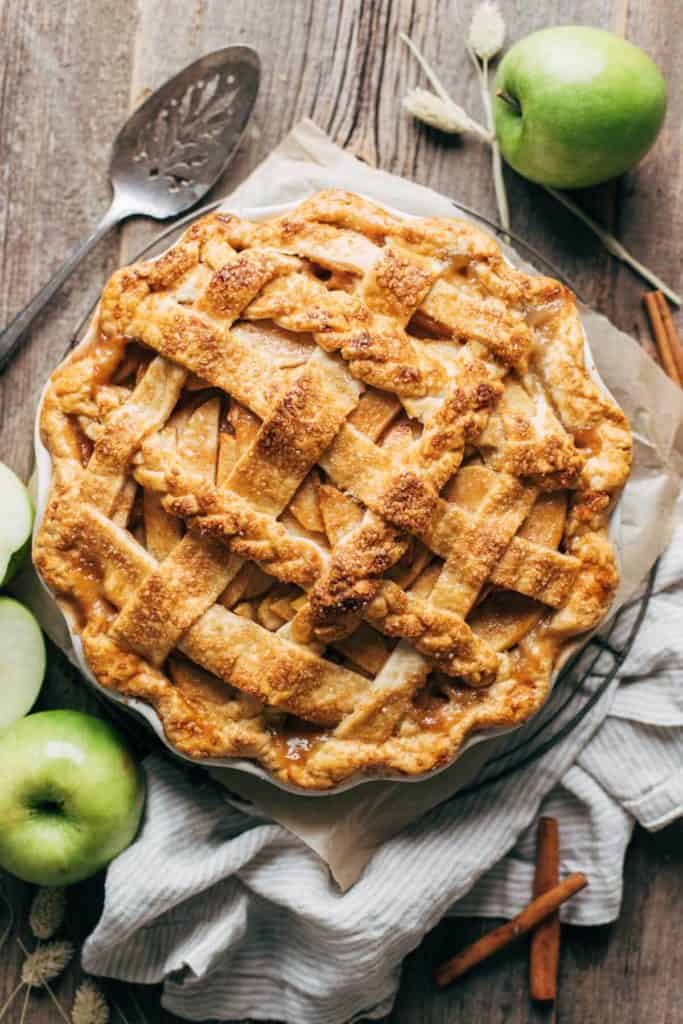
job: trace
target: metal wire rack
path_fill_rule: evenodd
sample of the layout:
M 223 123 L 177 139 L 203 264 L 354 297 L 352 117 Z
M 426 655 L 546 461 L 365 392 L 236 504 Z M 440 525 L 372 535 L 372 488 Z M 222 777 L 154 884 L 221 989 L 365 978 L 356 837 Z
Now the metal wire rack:
M 490 786 L 542 757 L 555 745 L 571 733 L 587 716 L 613 682 L 632 648 L 646 615 L 654 589 L 658 566 L 658 561 L 651 570 L 644 586 L 637 596 L 619 609 L 601 629 L 580 646 L 560 672 L 549 697 L 541 712 L 525 725 L 511 733 L 498 752 L 488 759 L 476 781 L 458 791 L 452 799 L 457 799 Z M 505 231 L 498 222 L 455 200 L 450 200 L 459 211 L 483 223 L 501 237 L 509 238 L 534 264 L 542 264 L 556 277 L 564 282 L 580 298 L 578 291 L 564 273 L 523 238 L 510 230 Z M 225 200 L 218 200 L 194 210 L 163 230 L 133 258 L 137 260 L 162 250 L 181 229 L 199 217 L 217 208 Z M 98 303 L 95 299 L 76 328 L 70 347 L 81 338 Z M 71 677 L 78 673 L 60 651 L 56 670 Z M 149 731 L 140 726 L 138 733 L 140 738 L 145 735 L 149 744 Z M 108 708 L 122 715 L 127 714 L 107 702 Z
M 557 743 L 570 734 L 586 717 L 610 686 L 627 659 L 646 616 L 654 589 L 659 562 L 649 572 L 643 591 L 634 599 L 623 605 L 601 630 L 589 638 L 571 658 L 558 675 L 549 698 L 538 716 L 512 734 L 510 742 L 498 753 L 489 759 L 475 782 L 459 790 L 455 797 L 460 797 L 490 786 L 543 756 Z

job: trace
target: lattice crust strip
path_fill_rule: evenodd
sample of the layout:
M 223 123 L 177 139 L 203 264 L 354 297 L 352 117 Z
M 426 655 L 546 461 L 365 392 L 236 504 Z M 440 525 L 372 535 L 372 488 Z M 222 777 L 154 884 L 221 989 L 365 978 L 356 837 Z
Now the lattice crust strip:
M 256 224 L 227 213 L 202 218 L 160 259 L 120 270 L 106 286 L 88 338 L 54 373 L 41 408 L 41 430 L 54 470 L 49 503 L 34 542 L 34 560 L 82 639 L 87 661 L 100 684 L 153 704 L 173 745 L 192 758 L 235 756 L 257 759 L 276 777 L 307 788 L 326 788 L 357 772 L 423 773 L 447 762 L 472 730 L 524 721 L 543 701 L 554 664 L 570 638 L 596 624 L 609 606 L 618 575 L 607 531 L 611 507 L 630 470 L 631 437 L 622 413 L 585 372 L 583 333 L 572 295 L 556 281 L 522 274 L 504 261 L 493 239 L 463 221 L 402 218 L 347 192 L 316 194 L 283 217 Z

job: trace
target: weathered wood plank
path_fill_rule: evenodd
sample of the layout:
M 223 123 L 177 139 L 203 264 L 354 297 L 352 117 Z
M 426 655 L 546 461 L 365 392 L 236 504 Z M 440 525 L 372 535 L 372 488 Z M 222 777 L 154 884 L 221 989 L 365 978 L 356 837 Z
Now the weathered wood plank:
M 125 108 L 129 86 L 128 55 L 133 36 L 132 4 L 104 0 L 95 8 L 75 0 L 62 4 L 6 0 L 0 7 L 0 260 L 0 323 L 4 324 L 26 304 L 105 210 L 109 200 L 106 170 L 108 147 Z M 118 259 L 118 243 L 113 237 L 99 245 L 34 328 L 30 344 L 0 379 L 0 458 L 26 476 L 32 463 L 32 427 L 37 396 L 42 383 L 68 346 L 71 330 Z M 30 949 L 34 943 L 23 923 L 0 954 L 0 1006 L 18 980 L 21 957 L 15 938 L 18 933 Z M 24 922 L 31 893 L 30 887 L 2 880 L 4 891 L 11 896 L 16 922 Z M 83 688 L 45 687 L 45 701 L 76 706 L 83 701 Z M 29 1020 L 34 1024 L 47 1024 L 55 1020 L 54 1006 L 43 996 L 31 997 Z M 79 972 L 74 968 L 58 985 L 60 999 L 68 1007 Z M 9 1023 L 20 1020 L 21 1000 L 5 1018 Z
M 0 113 L 0 220 L 2 236 L 2 277 L 0 281 L 0 322 L 5 323 L 30 300 L 72 248 L 93 227 L 110 202 L 106 175 L 108 149 L 126 104 L 129 86 L 128 59 L 134 28 L 130 5 L 116 0 L 102 0 L 96 8 L 80 1 L 60 4 L 6 0 L 0 7 L 0 46 L 2 54 L 2 104 Z M 33 330 L 32 341 L 0 380 L 0 457 L 26 475 L 32 459 L 32 423 L 39 386 L 67 348 L 71 329 L 117 261 L 115 238 L 98 246 Z
M 110 141 L 129 110 L 148 91 L 200 54 L 234 42 L 248 42 L 260 52 L 264 71 L 260 95 L 246 141 L 217 193 L 242 179 L 301 117 L 308 116 L 364 159 L 452 195 L 495 217 L 489 151 L 474 139 L 452 140 L 417 124 L 400 110 L 400 99 L 407 88 L 426 80 L 398 40 L 405 30 L 423 50 L 454 97 L 475 117 L 482 117 L 478 86 L 462 44 L 476 0 L 261 0 L 170 0 L 161 7 L 155 0 L 64 0 L 5 0 L 0 7 L 0 261 L 0 323 L 21 308 L 106 207 L 109 195 L 105 172 Z M 683 1017 L 679 928 L 681 831 L 677 826 L 654 838 L 639 834 L 627 860 L 624 909 L 620 922 L 610 929 L 570 929 L 565 933 L 558 1019 L 567 1024 L 600 1020 L 600 1024 L 674 1024 Z M 580 23 L 615 29 L 644 46 L 660 64 L 669 83 L 670 109 L 662 138 L 644 164 L 620 183 L 583 193 L 579 200 L 676 287 L 681 286 L 681 139 L 683 70 L 679 58 L 683 8 L 663 0 L 548 0 L 543 4 L 501 0 L 511 41 L 551 24 Z M 0 380 L 0 457 L 24 473 L 30 467 L 33 406 L 41 384 L 68 344 L 70 331 L 116 264 L 159 230 L 157 222 L 139 221 L 100 245 L 33 331 L 33 343 Z M 490 925 L 454 920 L 443 923 L 407 963 L 392 1023 L 444 1024 L 461 1017 L 493 1024 L 550 1021 L 552 1014 L 528 1007 L 525 947 L 485 966 L 447 993 L 434 993 L 427 971 L 435 959 Z M 586 296 L 627 330 L 643 333 L 639 280 L 612 261 L 588 232 L 535 186 L 506 170 L 514 228 L 558 265 Z M 101 879 L 74 889 L 69 927 L 78 939 L 93 925 L 101 895 Z M 54 673 L 44 690 L 40 706 L 100 706 Z M 0 958 L 0 1005 L 17 980 L 20 959 L 14 936 Z M 157 990 L 137 990 L 147 1021 L 172 1021 L 159 1007 Z M 55 1012 L 46 997 L 33 994 L 28 1020 L 35 1024 L 55 1021 Z M 31 889 L 2 880 L 23 922 Z M 138 1019 L 123 985 L 108 988 L 130 1021 Z M 65 1007 L 80 976 L 76 966 L 56 988 Z M 5 1019 L 19 1021 L 20 1003 Z

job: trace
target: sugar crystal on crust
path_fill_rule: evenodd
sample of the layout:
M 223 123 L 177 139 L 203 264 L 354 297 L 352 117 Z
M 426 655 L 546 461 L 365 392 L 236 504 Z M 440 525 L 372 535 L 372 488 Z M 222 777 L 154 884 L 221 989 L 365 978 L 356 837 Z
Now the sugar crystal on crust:
M 605 615 L 619 580 L 608 529 L 611 510 L 631 467 L 631 434 L 623 414 L 585 369 L 584 336 L 573 295 L 556 281 L 520 272 L 503 258 L 494 239 L 464 220 L 403 218 L 351 193 L 331 189 L 312 196 L 286 215 L 255 224 L 224 212 L 201 218 L 161 258 L 117 271 L 106 286 L 88 338 L 55 370 L 42 404 L 39 428 L 54 465 L 48 504 L 34 541 L 34 560 L 82 640 L 87 663 L 101 685 L 154 706 L 171 744 L 190 758 L 251 757 L 278 779 L 309 789 L 326 789 L 356 773 L 418 775 L 447 763 L 472 731 L 521 723 L 542 704 L 562 648 Z

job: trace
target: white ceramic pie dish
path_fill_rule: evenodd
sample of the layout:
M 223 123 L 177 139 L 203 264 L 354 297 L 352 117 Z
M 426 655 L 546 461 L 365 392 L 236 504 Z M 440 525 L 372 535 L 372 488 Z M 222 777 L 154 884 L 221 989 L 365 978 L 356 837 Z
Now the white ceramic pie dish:
M 104 687 L 99 683 L 87 664 L 80 637 L 67 617 L 63 616 L 71 643 L 71 650 L 65 649 L 67 655 L 88 682 L 106 699 L 113 702 L 144 721 L 173 755 L 192 765 L 227 768 L 255 776 L 283 790 L 301 795 L 322 797 L 339 793 L 371 781 L 392 781 L 406 783 L 417 783 L 433 777 L 451 767 L 472 747 L 519 729 L 532 719 L 513 726 L 492 728 L 470 734 L 451 760 L 437 769 L 415 776 L 406 776 L 395 772 L 359 773 L 326 790 L 307 790 L 278 780 L 259 764 L 246 759 L 234 758 L 215 758 L 193 759 L 181 754 L 166 738 L 161 721 L 153 707 L 138 699 L 124 696 Z M 52 459 L 41 440 L 39 426 L 42 403 L 49 383 L 47 381 L 40 395 L 34 429 L 35 463 L 35 498 L 36 512 L 34 529 L 38 529 L 47 506 L 52 478 Z M 299 205 L 299 201 L 281 205 L 247 208 L 234 207 L 230 210 L 243 218 L 258 222 L 285 213 Z M 620 505 L 617 501 L 612 517 L 609 534 L 619 561 L 621 550 Z M 562 667 L 576 650 L 586 641 L 585 637 L 567 646 L 559 660 L 551 680 L 551 689 Z M 603 391 L 613 399 L 598 373 L 586 339 L 585 354 L 587 369 Z M 72 352 L 76 351 L 89 340 L 93 322 Z M 412 219 L 411 215 L 385 205 L 388 211 L 405 218 Z M 41 583 L 56 604 L 54 595 L 39 575 Z

